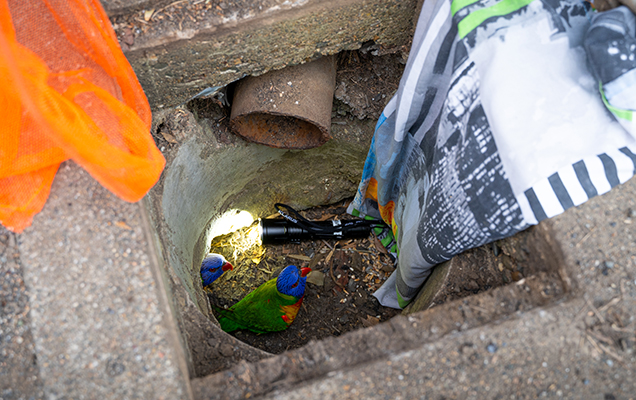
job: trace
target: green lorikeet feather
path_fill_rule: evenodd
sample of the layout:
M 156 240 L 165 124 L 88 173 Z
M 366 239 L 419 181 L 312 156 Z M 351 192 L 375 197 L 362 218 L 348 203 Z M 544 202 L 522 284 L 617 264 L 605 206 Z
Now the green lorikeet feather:
M 227 310 L 216 308 L 220 315 L 218 319 L 222 329 L 226 332 L 230 332 L 240 329 L 247 329 L 257 333 L 280 331 L 286 329 L 294 320 L 302 303 L 304 295 L 304 288 L 306 277 L 298 276 L 293 288 L 303 289 L 297 292 L 300 297 L 281 293 L 277 288 L 277 279 L 271 279 L 260 286 Z M 303 271 L 304 276 L 308 271 Z

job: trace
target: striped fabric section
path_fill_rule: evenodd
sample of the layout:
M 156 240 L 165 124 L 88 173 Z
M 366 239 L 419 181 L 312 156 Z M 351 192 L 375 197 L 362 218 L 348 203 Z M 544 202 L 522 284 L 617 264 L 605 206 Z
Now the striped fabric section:
M 612 188 L 627 181 L 636 174 L 636 147 L 624 147 L 617 150 L 584 159 L 562 169 L 545 179 L 537 183 L 516 197 L 521 207 L 524 217 L 529 224 L 535 224 L 545 219 L 553 217 L 574 206 L 578 206 L 594 196 L 606 193 Z
M 406 127 L 410 116 L 419 114 L 419 112 L 412 112 L 412 109 L 419 109 L 419 102 L 414 100 L 418 86 L 417 84 L 423 74 L 426 59 L 433 51 L 438 52 L 438 48 L 433 49 L 437 39 L 443 31 L 447 31 L 450 27 L 450 17 L 451 3 L 446 0 L 441 2 L 431 2 L 439 5 L 438 10 L 430 10 L 434 15 L 429 25 L 426 26 L 425 31 L 420 33 L 421 41 L 416 48 L 416 42 L 413 43 L 414 50 L 409 56 L 409 62 L 402 78 L 401 89 L 399 103 L 411 105 L 410 107 L 396 105 L 395 141 L 401 142 L 408 131 Z M 418 22 L 417 34 L 420 29 L 420 23 Z M 385 112 L 387 116 L 390 114 Z

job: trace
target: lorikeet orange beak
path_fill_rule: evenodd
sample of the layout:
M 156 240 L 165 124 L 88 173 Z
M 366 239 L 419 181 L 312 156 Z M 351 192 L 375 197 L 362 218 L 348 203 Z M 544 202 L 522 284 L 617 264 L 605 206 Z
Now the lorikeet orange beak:
M 301 268 L 301 277 L 305 277 L 308 273 L 312 271 L 312 269 L 308 267 L 303 267 L 305 268 Z
M 226 263 L 222 266 L 222 270 L 225 271 L 231 270 L 233 269 L 233 265 L 228 262 Z

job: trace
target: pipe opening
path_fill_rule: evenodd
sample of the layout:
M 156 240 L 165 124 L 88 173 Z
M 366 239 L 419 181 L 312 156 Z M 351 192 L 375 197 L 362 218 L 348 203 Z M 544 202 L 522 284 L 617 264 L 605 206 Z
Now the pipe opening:
M 294 149 L 303 149 L 317 147 L 325 143 L 329 138 L 328 131 L 308 121 L 304 120 L 299 117 L 295 117 L 271 113 L 255 112 L 249 114 L 235 117 L 232 122 L 232 130 L 247 140 L 266 145 L 279 148 Z
M 249 141 L 277 148 L 296 149 L 307 149 L 321 146 L 330 139 L 331 114 L 334 95 L 336 74 L 336 57 L 327 56 L 308 63 L 289 67 L 259 76 L 247 77 L 236 84 L 233 96 L 231 116 L 231 125 L 233 132 Z

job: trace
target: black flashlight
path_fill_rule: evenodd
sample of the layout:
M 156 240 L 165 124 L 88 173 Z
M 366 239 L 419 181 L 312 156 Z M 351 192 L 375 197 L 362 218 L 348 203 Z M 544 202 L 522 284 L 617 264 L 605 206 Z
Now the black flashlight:
M 365 221 L 312 221 L 310 226 L 303 227 L 296 223 L 283 219 L 262 219 L 260 224 L 261 228 L 261 238 L 262 244 L 279 244 L 291 242 L 297 243 L 302 241 L 322 239 L 327 240 L 333 239 L 337 240 L 351 238 L 364 238 L 368 237 L 373 226 Z
M 284 219 L 262 219 L 260 223 L 262 244 L 278 244 L 290 242 L 296 243 L 307 240 L 312 240 L 321 239 L 328 240 L 333 239 L 337 240 L 353 238 L 365 238 L 369 236 L 373 228 L 384 226 L 383 222 L 371 219 L 353 220 L 309 221 L 288 205 L 276 203 L 275 207 Z M 283 208 L 287 210 L 287 212 L 283 211 Z

